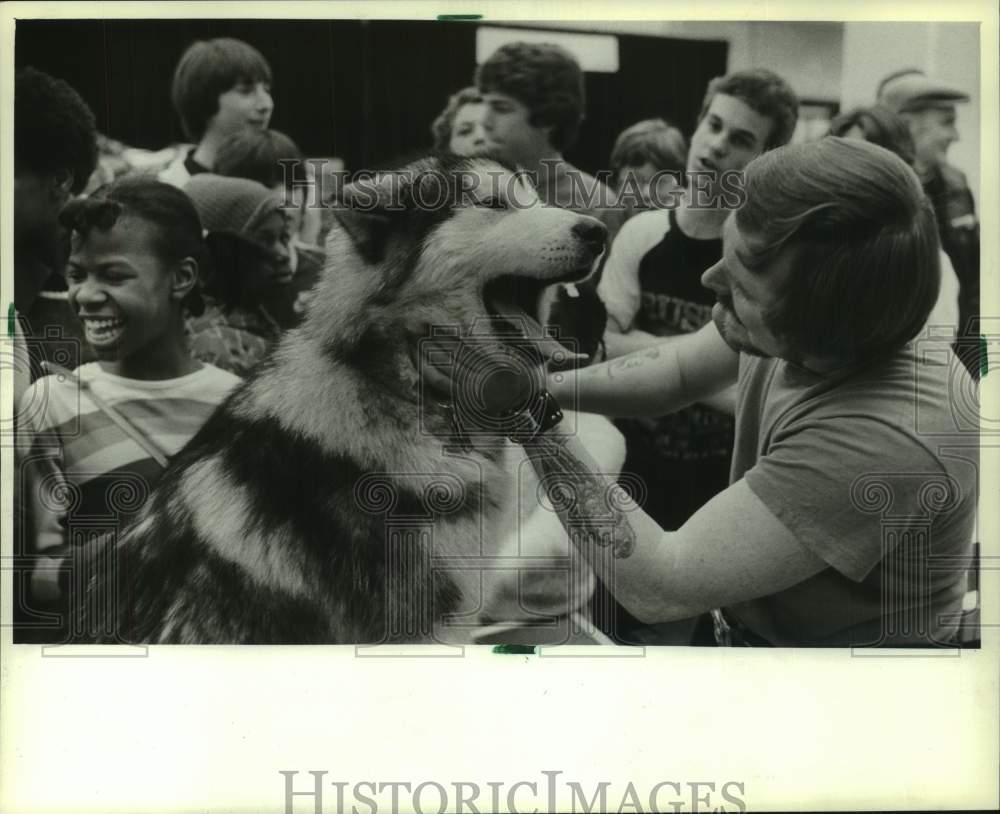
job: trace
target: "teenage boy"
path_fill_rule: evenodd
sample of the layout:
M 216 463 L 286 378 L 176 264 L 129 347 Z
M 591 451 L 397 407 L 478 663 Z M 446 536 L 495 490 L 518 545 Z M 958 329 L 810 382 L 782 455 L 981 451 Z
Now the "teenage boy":
M 627 221 L 611 246 L 598 291 L 608 310 L 608 328 L 605 337 L 609 359 L 662 342 L 664 337 L 696 331 L 710 320 L 714 295 L 701 284 L 701 274 L 722 256 L 722 226 L 730 211 L 721 192 L 724 183 L 763 151 L 788 143 L 795 129 L 798 105 L 796 95 L 782 78 L 767 70 L 747 70 L 710 81 L 685 164 L 687 187 L 674 206 L 641 213 Z M 734 429 L 730 399 L 723 393 L 707 404 L 695 404 L 668 416 L 617 421 L 627 440 L 628 457 L 624 469 L 630 479 L 641 481 L 646 488 L 635 491 L 645 509 L 666 529 L 678 529 L 696 510 L 728 484 Z M 680 626 L 657 633 L 667 644 L 690 635 Z M 622 614 L 621 626 L 633 626 L 633 621 Z
M 230 37 L 196 42 L 187 49 L 177 65 L 173 78 L 172 101 L 185 133 L 195 144 L 183 150 L 166 169 L 159 173 L 159 180 L 183 188 L 192 175 L 213 171 L 219 146 L 232 134 L 248 128 L 267 130 L 273 110 L 270 66 L 258 50 L 242 41 Z
M 483 126 L 492 151 L 533 175 L 539 197 L 545 204 L 562 207 L 597 217 L 614 233 L 620 224 L 621 212 L 615 206 L 616 194 L 605 184 L 566 161 L 562 154 L 574 144 L 585 113 L 585 97 L 582 70 L 574 57 L 559 45 L 516 42 L 502 46 L 477 69 L 475 80 L 485 104 Z
M 598 290 L 608 310 L 607 348 L 609 359 L 662 342 L 664 337 L 696 331 L 710 321 L 714 294 L 702 285 L 701 274 L 722 256 L 722 228 L 730 209 L 717 193 L 725 175 L 739 172 L 760 153 L 787 143 L 795 130 L 798 102 L 785 80 L 765 69 L 731 73 L 709 83 L 686 163 L 688 186 L 676 207 L 648 211 L 631 218 L 613 242 Z M 645 508 L 667 529 L 677 529 L 694 511 L 727 485 L 733 440 L 732 414 L 703 405 L 694 406 L 657 420 L 621 421 L 630 448 L 625 470 L 644 480 L 649 500 Z

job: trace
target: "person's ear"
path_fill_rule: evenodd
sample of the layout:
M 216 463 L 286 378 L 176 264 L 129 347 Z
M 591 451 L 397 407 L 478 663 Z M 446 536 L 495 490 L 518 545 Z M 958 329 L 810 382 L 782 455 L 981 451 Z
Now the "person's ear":
M 191 257 L 185 257 L 174 267 L 171 285 L 171 298 L 181 302 L 198 284 L 199 270 L 197 261 Z

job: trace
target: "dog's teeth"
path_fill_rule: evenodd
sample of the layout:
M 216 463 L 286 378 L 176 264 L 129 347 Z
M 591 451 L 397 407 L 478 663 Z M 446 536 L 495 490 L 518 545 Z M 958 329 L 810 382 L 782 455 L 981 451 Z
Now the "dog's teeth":
M 565 288 L 567 295 L 571 298 L 579 298 L 580 294 L 574 283 L 570 283 L 565 284 Z

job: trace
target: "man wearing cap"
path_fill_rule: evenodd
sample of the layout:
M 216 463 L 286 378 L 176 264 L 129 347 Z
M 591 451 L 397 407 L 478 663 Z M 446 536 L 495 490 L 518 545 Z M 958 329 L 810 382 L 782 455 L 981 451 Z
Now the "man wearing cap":
M 934 207 L 942 246 L 951 261 L 960 282 L 959 303 L 960 329 L 954 348 L 971 374 L 978 379 L 980 367 L 979 328 L 979 227 L 973 199 L 964 174 L 946 161 L 947 150 L 958 138 L 955 104 L 969 101 L 969 94 L 912 68 L 889 75 L 881 82 L 877 94 L 879 103 L 899 114 L 907 124 L 914 139 L 916 155 L 915 168 Z

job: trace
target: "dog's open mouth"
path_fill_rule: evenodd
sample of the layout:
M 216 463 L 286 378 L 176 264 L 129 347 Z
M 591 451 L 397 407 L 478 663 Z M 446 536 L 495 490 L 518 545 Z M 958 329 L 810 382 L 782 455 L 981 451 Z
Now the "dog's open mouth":
M 562 363 L 568 357 L 587 358 L 582 354 L 576 353 L 558 342 L 538 321 L 539 304 L 544 290 L 550 286 L 559 283 L 576 282 L 585 278 L 590 271 L 589 267 L 554 279 L 540 280 L 534 277 L 523 277 L 519 275 L 506 275 L 490 282 L 483 288 L 483 303 L 493 325 L 491 330 L 502 338 L 507 337 L 515 341 L 532 340 L 543 358 Z
M 539 322 L 537 317 L 542 293 L 549 286 L 560 283 L 575 282 L 585 278 L 590 270 L 588 266 L 557 278 L 542 280 L 532 277 L 516 275 L 504 275 L 490 282 L 483 289 L 483 301 L 490 319 L 499 324 L 494 326 L 500 334 L 516 339 L 530 339 L 536 342 L 539 350 L 544 357 L 551 358 L 556 354 L 581 356 L 572 353 L 549 334 Z
M 517 335 L 536 337 L 542 335 L 542 328 L 537 319 L 538 308 L 541 295 L 548 282 L 533 278 L 511 275 L 497 278 L 486 285 L 483 292 L 483 299 L 487 312 L 490 316 L 499 318 L 509 325 L 512 332 L 516 331 Z

